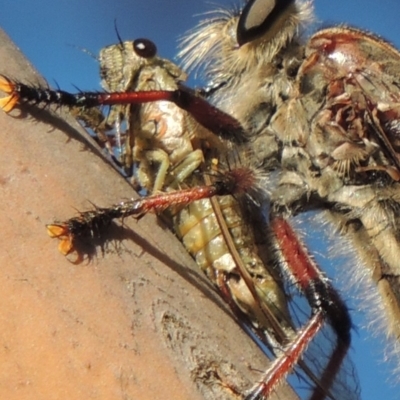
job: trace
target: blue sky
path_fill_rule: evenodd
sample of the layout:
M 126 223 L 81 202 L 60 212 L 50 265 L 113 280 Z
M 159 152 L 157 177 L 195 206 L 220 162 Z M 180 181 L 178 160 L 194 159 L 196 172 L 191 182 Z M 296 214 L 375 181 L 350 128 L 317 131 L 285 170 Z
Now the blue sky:
M 160 55 L 170 58 L 175 56 L 177 38 L 195 24 L 199 17 L 195 15 L 213 8 L 212 4 L 230 4 L 235 0 L 173 0 L 169 1 L 153 0 L 117 0 L 111 1 L 87 0 L 18 0 L 16 1 L 1 1 L 0 6 L 0 25 L 11 37 L 52 86 L 55 81 L 62 89 L 75 91 L 73 84 L 81 89 L 94 90 L 99 89 L 98 67 L 96 61 L 80 49 L 86 49 L 95 54 L 103 47 L 117 41 L 114 29 L 114 20 L 116 20 L 121 37 L 128 40 L 143 37 L 149 38 L 157 44 Z M 400 2 L 396 0 L 379 1 L 375 0 L 315 0 L 316 13 L 323 26 L 339 23 L 346 23 L 377 33 L 390 41 L 400 48 Z M 379 363 L 378 343 L 369 337 L 369 332 L 359 328 L 356 335 L 351 358 L 358 364 L 364 400 L 374 400 L 380 398 L 390 400 L 399 399 L 398 388 L 388 386 L 384 370 L 388 367 Z M 367 324 L 356 315 L 356 323 Z

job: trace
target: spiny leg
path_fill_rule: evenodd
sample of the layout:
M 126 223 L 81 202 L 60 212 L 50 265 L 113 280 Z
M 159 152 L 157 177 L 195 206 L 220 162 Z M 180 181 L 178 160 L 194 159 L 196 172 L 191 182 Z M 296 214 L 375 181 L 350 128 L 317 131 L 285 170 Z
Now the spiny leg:
M 5 77 L 0 77 L 0 89 L 9 95 L 0 100 L 0 107 L 6 112 L 10 112 L 18 103 L 49 104 L 71 107 L 84 107 L 88 108 L 106 105 L 140 104 L 163 100 L 172 102 L 182 109 L 190 113 L 193 118 L 204 127 L 212 132 L 235 141 L 241 141 L 245 140 L 245 135 L 243 129 L 238 121 L 224 112 L 213 106 L 190 89 L 182 85 L 176 90 L 137 91 L 127 92 L 80 92 L 75 94 L 60 90 L 54 90 L 31 86 L 19 82 L 15 82 Z
M 277 357 L 269 367 L 260 383 L 256 384 L 244 398 L 244 400 L 266 400 L 286 378 L 288 374 L 292 373 L 296 366 L 300 366 L 315 385 L 309 400 L 338 399 L 338 397 L 331 392 L 332 386 L 339 373 L 350 346 L 351 339 L 350 332 L 352 326 L 350 316 L 343 300 L 308 254 L 304 246 L 288 222 L 282 218 L 276 217 L 271 219 L 271 227 L 277 238 L 278 246 L 292 279 L 299 287 L 300 291 L 304 293 L 313 310 L 310 318 L 291 341 L 284 346 L 283 350 L 279 352 Z M 337 342 L 323 371 L 317 377 L 302 360 L 309 345 L 316 337 L 326 323 L 330 324 L 336 335 Z M 217 281 L 221 295 L 240 321 L 246 320 L 244 315 L 232 299 L 224 274 L 220 274 Z
M 197 200 L 235 193 L 240 193 L 247 188 L 240 185 L 237 175 L 247 174 L 251 175 L 251 172 L 246 169 L 237 168 L 228 172 L 219 180 L 210 185 L 200 186 L 193 188 L 155 195 L 144 198 L 134 199 L 118 203 L 108 208 L 102 208 L 98 207 L 93 210 L 82 212 L 76 217 L 70 219 L 64 222 L 47 225 L 49 236 L 61 239 L 59 249 L 62 254 L 66 255 L 76 250 L 75 242 L 83 237 L 91 237 L 100 236 L 103 231 L 107 228 L 114 219 L 119 219 L 131 216 L 138 219 L 148 213 L 160 214 L 171 206 L 185 206 Z
M 265 374 L 263 380 L 253 388 L 245 400 L 260 400 L 268 397 L 276 387 L 293 369 L 300 361 L 308 346 L 325 324 L 329 323 L 336 335 L 337 342 L 329 361 L 321 375 L 320 379 L 309 400 L 319 400 L 330 397 L 330 389 L 338 374 L 351 343 L 350 331 L 352 326 L 351 319 L 346 306 L 339 294 L 332 286 L 329 281 L 321 272 L 288 222 L 285 218 L 275 217 L 271 219 L 271 227 L 276 237 L 279 250 L 293 281 L 305 295 L 312 309 L 312 316 L 293 341 L 285 348 L 283 352 L 271 365 Z

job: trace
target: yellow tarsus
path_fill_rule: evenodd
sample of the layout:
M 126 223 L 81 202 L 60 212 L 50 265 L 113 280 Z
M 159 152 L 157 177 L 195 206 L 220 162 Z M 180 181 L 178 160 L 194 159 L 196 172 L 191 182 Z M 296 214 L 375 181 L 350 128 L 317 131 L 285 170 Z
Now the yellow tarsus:
M 7 113 L 11 111 L 15 106 L 19 99 L 19 97 L 17 93 L 15 93 L 15 84 L 11 81 L 4 77 L 0 77 L 0 90 L 10 95 L 5 97 L 1 99 L 0 100 L 0 108 Z

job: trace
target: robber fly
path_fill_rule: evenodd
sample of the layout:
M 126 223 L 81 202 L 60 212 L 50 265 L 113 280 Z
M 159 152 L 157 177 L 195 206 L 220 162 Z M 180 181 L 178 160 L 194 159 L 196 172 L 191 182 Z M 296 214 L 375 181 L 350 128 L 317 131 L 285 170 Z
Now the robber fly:
M 279 1 L 275 2 L 249 1 L 240 15 L 223 12 L 200 25 L 184 42 L 184 47 L 181 53 L 187 69 L 198 66 L 203 67 L 206 76 L 212 83 L 210 101 L 236 118 L 243 124 L 255 149 L 259 149 L 259 161 L 267 170 L 280 172 L 270 195 L 274 213 L 288 213 L 293 216 L 308 210 L 325 210 L 325 217 L 333 222 L 337 230 L 352 243 L 364 268 L 359 274 L 369 273 L 383 299 L 379 309 L 387 316 L 388 336 L 397 341 L 400 334 L 397 259 L 399 253 L 398 234 L 398 184 L 399 178 L 398 121 L 399 52 L 381 39 L 353 28 L 339 27 L 322 30 L 314 34 L 303 47 L 298 31 L 299 27 L 310 20 L 310 2 Z M 260 9 L 275 6 L 265 19 L 260 17 Z M 396 342 L 391 352 L 398 353 Z M 222 38 L 215 32 L 223 32 Z
M 197 30 L 186 39 L 181 55 L 185 58 L 187 68 L 204 63 L 206 76 L 211 83 L 205 94 L 209 103 L 180 87 L 151 98 L 170 100 L 189 110 L 196 121 L 212 131 L 229 149 L 240 148 L 239 155 L 251 151 L 253 161 L 250 169 L 269 172 L 270 208 L 267 212 L 270 217 L 269 231 L 274 237 L 270 243 L 274 262 L 284 268 L 301 290 L 314 299 L 313 316 L 302 333 L 311 332 L 325 317 L 333 328 L 337 341 L 347 344 L 340 351 L 348 347 L 349 322 L 347 318 L 336 320 L 337 315 L 346 315 L 345 306 L 315 266 L 285 218 L 310 210 L 324 210 L 340 232 L 351 240 L 361 259 L 371 270 L 391 314 L 390 335 L 397 337 L 396 263 L 397 248 L 396 217 L 398 208 L 397 191 L 400 170 L 397 151 L 398 107 L 397 91 L 398 83 L 396 65 L 399 59 L 398 52 L 380 39 L 352 28 L 331 28 L 317 32 L 304 44 L 299 33 L 312 17 L 311 2 L 278 1 L 248 1 L 241 12 L 225 11 L 201 24 Z M 232 278 L 243 280 L 256 304 L 260 297 L 259 293 L 250 291 L 258 285 L 246 280 L 246 270 L 237 265 L 224 273 L 218 286 L 232 298 L 235 290 Z M 129 96 L 80 93 L 71 97 L 71 104 L 63 97 L 63 105 L 95 105 L 111 101 L 126 101 Z M 235 194 L 243 177 L 228 172 L 222 179 L 206 186 L 211 190 L 208 195 Z M 125 216 L 135 209 L 139 215 L 149 209 L 142 205 L 147 202 L 114 206 L 103 214 L 97 213 L 99 223 L 104 221 L 104 215 Z M 277 362 L 265 379 L 247 398 L 260 398 L 268 393 L 270 374 L 280 372 Z M 321 368 L 319 377 L 323 381 L 329 373 L 334 379 L 344 357 L 336 354 L 339 359 Z M 208 156 L 206 139 L 200 146 L 206 161 L 204 168 L 207 172 L 212 169 L 213 160 L 221 161 L 219 157 Z M 82 229 L 77 222 L 89 223 L 89 214 L 82 214 L 79 219 L 71 220 L 68 229 Z M 314 398 L 330 397 L 334 389 L 325 387 L 322 395 L 318 389 L 313 394 Z M 12 97 L 24 98 L 24 87 L 12 86 Z M 236 304 L 237 313 L 243 312 L 249 315 L 257 309 Z M 257 328 L 258 317 L 251 316 L 252 326 Z M 281 362 L 286 358 L 276 351 L 277 360 Z M 207 119 L 206 113 L 213 115 L 213 122 Z M 253 181 L 245 190 L 257 186 Z M 275 325 L 272 337 L 280 329 Z M 266 317 L 263 309 L 261 320 Z M 265 269 L 271 270 L 266 262 Z

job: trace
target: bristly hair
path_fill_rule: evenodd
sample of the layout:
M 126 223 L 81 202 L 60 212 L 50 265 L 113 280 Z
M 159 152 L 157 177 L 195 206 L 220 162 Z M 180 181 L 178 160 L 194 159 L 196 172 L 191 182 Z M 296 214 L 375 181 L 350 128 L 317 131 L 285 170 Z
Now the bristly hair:
M 227 175 L 232 175 L 232 179 L 235 180 L 237 189 L 235 194 L 240 197 L 244 197 L 252 203 L 259 206 L 269 200 L 270 194 L 268 188 L 269 188 L 270 174 L 264 169 L 254 165 L 252 153 L 252 149 L 242 150 L 232 149 L 219 159 L 218 171 L 222 176 Z
M 180 44 L 181 50 L 177 56 L 183 61 L 183 69 L 206 75 L 205 78 L 212 76 L 215 82 L 227 81 L 230 77 L 247 71 L 259 65 L 271 62 L 279 51 L 300 35 L 306 25 L 313 21 L 313 7 L 312 0 L 296 0 L 265 34 L 259 38 L 239 47 L 236 38 L 236 29 L 240 14 L 240 8 L 228 9 L 221 8 L 206 14 L 207 18 L 201 21 L 196 28 L 183 37 Z

